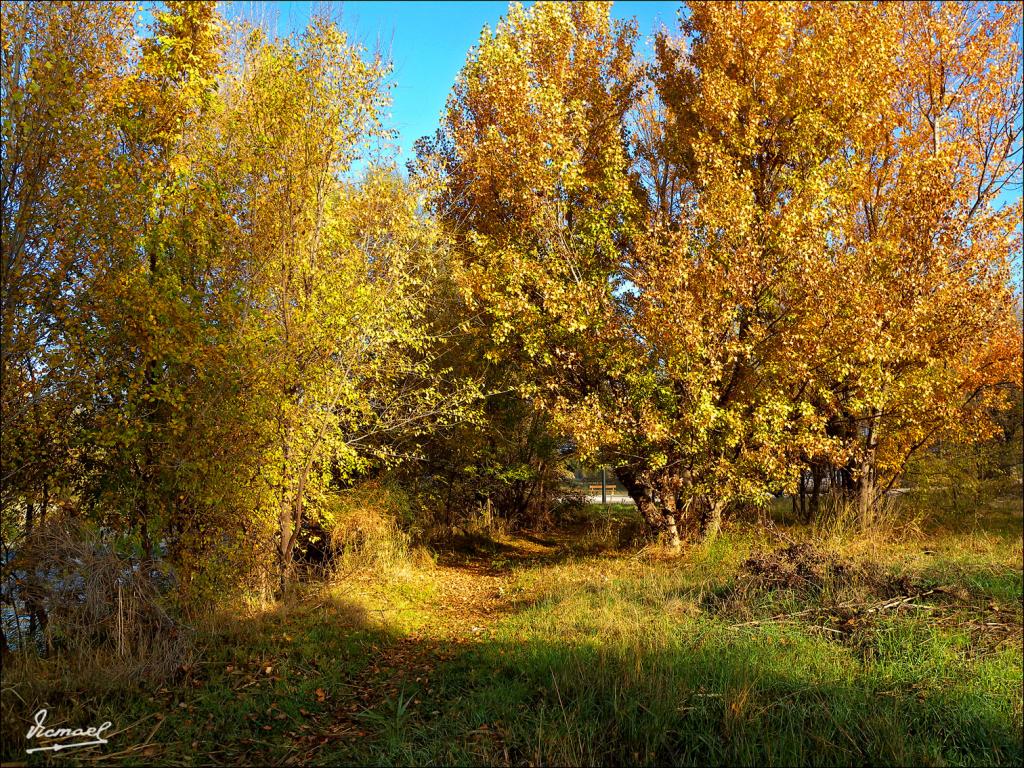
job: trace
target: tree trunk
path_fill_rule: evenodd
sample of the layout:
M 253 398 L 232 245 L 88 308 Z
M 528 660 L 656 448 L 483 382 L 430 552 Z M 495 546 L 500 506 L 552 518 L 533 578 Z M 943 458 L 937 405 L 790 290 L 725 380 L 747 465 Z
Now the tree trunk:
M 839 470 L 841 481 L 840 486 L 842 487 L 844 494 L 848 496 L 852 495 L 856 487 L 855 477 L 856 471 L 856 466 L 855 462 L 850 460 L 847 465 Z
M 291 544 L 293 540 L 294 526 L 294 515 L 293 502 L 288 487 L 287 474 L 281 492 L 279 514 L 278 563 L 279 577 L 279 584 L 278 597 L 283 598 L 287 590 L 288 583 L 291 577 Z
M 291 574 L 291 559 L 288 544 L 291 538 L 292 530 L 292 516 L 290 505 L 283 502 L 280 509 L 279 522 L 278 562 L 279 568 L 279 599 L 285 595 Z
M 705 513 L 702 520 L 701 533 L 701 537 L 704 542 L 709 543 L 713 541 L 717 536 L 721 529 L 722 513 L 725 505 L 720 501 L 708 501 L 705 505 Z
M 857 501 L 859 518 L 862 526 L 866 527 L 870 525 L 873 519 L 875 510 L 876 494 L 875 471 L 873 449 L 861 464 L 857 484 Z
M 663 496 L 663 515 L 666 537 L 666 542 L 669 548 L 673 550 L 679 550 L 681 543 L 677 523 L 677 509 L 675 491 L 667 488 Z
M 661 531 L 665 523 L 664 517 L 658 509 L 653 497 L 653 489 L 650 483 L 643 480 L 639 473 L 628 467 L 622 466 L 615 469 L 616 476 L 625 488 L 628 494 L 633 500 L 647 525 L 650 532 L 657 533 Z
M 42 488 L 42 498 L 39 517 L 39 525 L 45 525 L 49 502 L 49 482 L 48 478 L 44 478 Z
M 39 587 L 34 566 L 29 565 L 27 572 L 24 594 L 25 607 L 29 614 L 29 637 L 34 643 L 37 629 L 45 630 L 48 623 L 48 616 L 43 602 L 39 599 L 42 591 Z M 26 533 L 30 536 L 35 528 L 35 502 L 28 502 L 26 509 Z
M 34 586 L 33 581 L 34 569 L 30 564 L 28 571 L 26 580 L 29 590 L 25 600 L 26 606 L 29 612 L 29 637 L 34 641 L 36 630 L 36 613 L 34 607 L 34 601 L 31 595 L 31 591 Z M 26 506 L 26 533 L 30 538 L 33 532 L 34 514 L 34 503 L 30 501 Z M 15 609 L 15 620 L 18 620 L 17 613 Z
M 681 545 L 677 522 L 677 515 L 678 509 L 677 500 L 682 482 L 680 477 L 665 472 L 660 476 L 659 488 L 662 505 L 662 511 L 668 547 L 673 550 L 678 550 Z
M 820 493 L 823 476 L 823 469 L 820 464 L 814 463 L 811 470 L 812 476 L 812 485 L 811 498 L 806 521 L 809 523 L 818 516 L 819 511 Z
M 877 417 L 873 415 L 872 419 L 867 429 L 865 454 L 860 464 L 857 482 L 858 509 L 861 525 L 867 528 L 872 522 L 874 517 L 876 502 L 876 482 L 875 459 L 877 440 L 874 421 Z
M 665 517 L 666 521 L 669 548 L 673 550 L 679 550 L 681 545 L 676 519 L 675 513 L 667 513 Z
M 140 535 L 144 558 L 147 563 L 151 563 L 153 559 L 153 546 L 151 537 L 149 533 L 146 516 L 141 520 L 140 531 Z
M 808 518 L 808 513 L 806 495 L 805 470 L 801 469 L 799 476 L 799 497 L 800 519 L 806 522 Z

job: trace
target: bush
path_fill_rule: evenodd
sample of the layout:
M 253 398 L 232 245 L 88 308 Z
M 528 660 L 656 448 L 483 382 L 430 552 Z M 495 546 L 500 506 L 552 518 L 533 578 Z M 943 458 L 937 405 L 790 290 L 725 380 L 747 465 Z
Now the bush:
M 999 497 L 1021 494 L 1021 441 L 1019 432 L 1008 440 L 996 439 L 973 445 L 944 445 L 917 457 L 908 469 L 906 478 L 913 491 L 909 498 L 912 503 L 931 513 L 936 511 L 961 516 L 974 513 Z

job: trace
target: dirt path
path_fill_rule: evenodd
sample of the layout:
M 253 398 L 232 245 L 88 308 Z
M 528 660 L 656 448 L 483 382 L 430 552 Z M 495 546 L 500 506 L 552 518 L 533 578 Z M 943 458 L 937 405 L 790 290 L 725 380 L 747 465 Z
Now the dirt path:
M 352 695 L 336 707 L 324 727 L 305 748 L 293 754 L 293 761 L 306 762 L 333 743 L 363 738 L 368 730 L 365 718 L 392 715 L 397 711 L 420 706 L 420 695 L 427 699 L 434 693 L 433 680 L 437 667 L 461 653 L 466 645 L 483 641 L 500 618 L 513 610 L 509 587 L 515 576 L 514 566 L 530 566 L 553 560 L 563 554 L 571 536 L 557 536 L 525 534 L 502 543 L 499 554 L 476 555 L 461 553 L 445 553 L 440 556 L 432 574 L 436 589 L 422 608 L 429 614 L 429 619 L 421 628 L 368 650 L 368 663 L 358 675 L 347 683 Z
M 510 575 L 498 573 L 488 568 L 469 565 L 462 567 L 438 565 L 438 590 L 434 612 L 438 619 L 438 628 L 442 636 L 452 639 L 478 634 L 482 629 L 490 627 L 504 611 L 503 598 Z
M 513 609 L 507 595 L 517 567 L 526 567 L 551 561 L 562 555 L 571 537 L 524 533 L 516 537 L 504 540 L 497 552 L 484 555 L 443 554 L 436 563 L 436 580 L 439 595 L 430 607 L 440 621 L 441 636 L 451 639 L 470 638 L 491 627 L 503 615 Z

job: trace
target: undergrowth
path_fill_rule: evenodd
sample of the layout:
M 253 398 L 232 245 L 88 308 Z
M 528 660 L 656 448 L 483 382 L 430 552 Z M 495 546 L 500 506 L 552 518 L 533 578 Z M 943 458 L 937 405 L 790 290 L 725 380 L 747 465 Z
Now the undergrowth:
M 678 556 L 634 541 L 635 515 L 627 508 L 593 508 L 544 533 L 482 535 L 416 558 L 411 547 L 375 561 L 368 535 L 331 580 L 310 580 L 284 603 L 214 614 L 196 630 L 199 655 L 158 688 L 140 683 L 105 689 L 74 679 L 71 670 L 24 656 L 5 666 L 3 697 L 4 760 L 24 759 L 21 745 L 28 716 L 42 705 L 68 724 L 111 719 L 119 731 L 105 749 L 61 755 L 61 762 L 96 758 L 186 765 L 199 754 L 224 763 L 567 765 L 622 764 L 1020 764 L 1022 758 L 1022 554 L 1020 498 L 991 505 L 973 517 L 838 535 L 791 524 L 728 528 L 713 545 L 687 548 Z

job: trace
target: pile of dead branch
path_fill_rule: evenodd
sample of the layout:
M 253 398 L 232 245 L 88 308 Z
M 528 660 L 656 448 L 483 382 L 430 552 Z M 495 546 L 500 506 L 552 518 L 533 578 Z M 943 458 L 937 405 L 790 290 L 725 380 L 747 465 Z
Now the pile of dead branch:
M 823 635 L 839 642 L 855 645 L 872 638 L 871 629 L 879 621 L 895 615 L 926 615 L 932 624 L 966 631 L 971 638 L 970 652 L 985 653 L 1021 640 L 1022 632 L 1019 615 L 990 601 L 974 601 L 966 590 L 930 583 L 906 573 L 890 573 L 876 563 L 851 561 L 809 543 L 794 543 L 774 551 L 755 553 L 740 565 L 735 582 L 725 591 L 712 597 L 709 607 L 719 615 L 731 618 L 733 628 L 796 623 L 819 630 Z M 766 615 L 771 607 L 784 607 L 794 597 L 790 610 Z M 791 595 L 780 603 L 770 595 L 783 590 Z
M 782 589 L 804 592 L 820 592 L 826 585 L 841 586 L 868 581 L 873 582 L 878 580 L 877 569 L 870 566 L 855 564 L 832 553 L 821 549 L 810 543 L 794 543 L 773 552 L 757 552 L 741 564 L 738 576 L 752 587 L 768 591 Z

